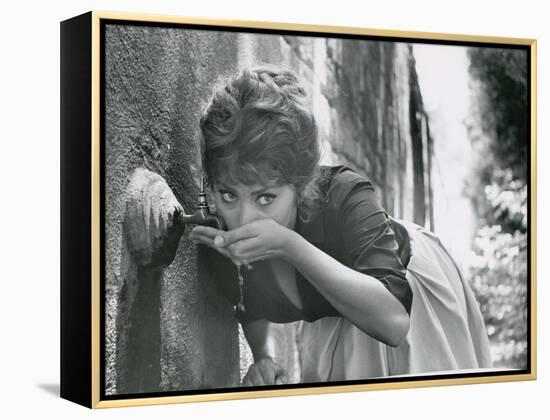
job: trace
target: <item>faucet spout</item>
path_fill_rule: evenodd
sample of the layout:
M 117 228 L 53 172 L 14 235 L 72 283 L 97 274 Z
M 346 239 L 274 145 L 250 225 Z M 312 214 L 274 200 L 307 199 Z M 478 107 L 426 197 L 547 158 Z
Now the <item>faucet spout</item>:
M 194 214 L 188 215 L 178 211 L 175 216 L 180 224 L 183 225 L 191 224 L 209 226 L 221 230 L 225 230 L 225 225 L 222 219 L 218 216 L 212 213 L 211 212 L 207 202 L 204 184 L 204 177 L 201 178 L 199 195 Z
M 221 219 L 216 215 L 211 213 L 208 208 L 197 208 L 194 214 L 190 215 L 184 214 L 178 212 L 178 222 L 183 225 L 191 224 L 198 225 L 210 226 L 220 230 L 224 230 L 224 224 Z

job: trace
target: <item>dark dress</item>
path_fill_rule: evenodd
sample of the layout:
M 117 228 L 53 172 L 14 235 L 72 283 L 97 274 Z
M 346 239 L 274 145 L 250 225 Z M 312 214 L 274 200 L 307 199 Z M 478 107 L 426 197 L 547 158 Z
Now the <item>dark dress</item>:
M 309 242 L 343 264 L 355 270 L 377 278 L 402 303 L 406 310 L 410 311 L 412 294 L 405 275 L 405 267 L 409 257 L 409 245 L 405 230 L 398 230 L 402 235 L 395 235 L 394 225 L 378 202 L 373 184 L 348 168 L 343 166 L 321 167 L 327 181 L 323 183 L 322 191 L 324 198 L 323 206 L 314 218 L 308 223 L 298 222 L 295 230 Z M 247 282 L 245 270 L 244 301 L 246 312 L 237 312 L 238 320 L 244 324 L 255 319 L 266 319 L 272 322 L 284 323 L 300 320 L 311 322 L 324 317 L 341 315 L 334 308 L 300 272 L 296 271 L 296 285 L 303 309 L 298 310 L 282 292 L 268 274 L 255 276 L 255 280 Z
M 323 167 L 321 191 L 323 199 L 322 207 L 310 221 L 304 224 L 299 219 L 295 230 L 308 241 L 348 267 L 376 278 L 402 303 L 406 310 L 410 313 L 412 293 L 406 278 L 406 265 L 409 259 L 410 247 L 406 230 L 395 221 L 390 219 L 379 203 L 372 183 L 345 166 Z M 340 315 L 336 310 L 300 272 L 296 271 L 296 286 L 302 305 L 301 311 L 284 295 L 268 272 L 254 273 L 254 281 L 247 281 L 249 273 L 243 270 L 245 281 L 243 290 L 245 311 L 236 311 L 237 318 L 243 325 L 255 319 L 264 319 L 278 323 L 286 323 L 301 320 L 311 322 L 324 317 Z M 217 276 L 225 290 L 226 295 L 230 296 L 235 304 L 239 293 L 235 288 L 237 276 L 235 265 L 225 262 L 220 265 L 222 276 Z M 228 273 L 235 280 L 227 282 Z M 232 285 L 228 291 L 228 283 Z

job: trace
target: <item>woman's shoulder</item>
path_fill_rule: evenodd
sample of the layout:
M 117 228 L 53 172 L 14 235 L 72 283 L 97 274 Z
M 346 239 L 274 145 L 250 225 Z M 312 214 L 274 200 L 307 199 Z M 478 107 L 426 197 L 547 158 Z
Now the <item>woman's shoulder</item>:
M 337 165 L 333 166 L 321 166 L 321 177 L 323 178 L 325 202 L 333 208 L 339 208 L 344 202 L 348 196 L 356 187 L 360 186 L 362 188 L 374 191 L 375 189 L 374 185 L 369 179 L 347 166 L 343 165 Z

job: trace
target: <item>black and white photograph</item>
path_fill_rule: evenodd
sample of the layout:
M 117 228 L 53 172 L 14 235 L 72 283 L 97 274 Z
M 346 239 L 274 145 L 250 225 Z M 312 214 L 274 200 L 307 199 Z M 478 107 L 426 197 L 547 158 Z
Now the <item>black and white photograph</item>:
M 550 31 L 543 2 L 461 1 L 416 0 L 258 3 L 251 0 L 188 2 L 177 0 L 76 0 L 69 2 L 8 2 L 2 26 L 2 185 L 2 375 L 3 418 L 102 419 L 255 420 L 364 418 L 442 420 L 541 419 L 550 385 L 548 349 L 550 251 L 550 178 L 549 105 Z
M 101 168 L 102 174 L 101 399 L 294 389 L 330 385 L 367 384 L 512 375 L 530 372 L 530 229 L 531 169 L 530 48 L 524 45 L 342 34 L 289 29 L 276 30 L 107 19 L 101 22 Z

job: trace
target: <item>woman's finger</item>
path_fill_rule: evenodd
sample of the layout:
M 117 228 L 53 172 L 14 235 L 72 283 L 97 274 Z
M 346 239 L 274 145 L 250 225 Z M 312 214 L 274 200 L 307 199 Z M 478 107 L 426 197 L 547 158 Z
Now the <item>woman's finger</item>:
M 214 238 L 216 234 L 227 233 L 211 227 L 203 226 L 197 226 L 189 233 L 189 239 L 195 242 L 199 242 L 216 250 L 226 257 L 232 260 L 235 265 L 246 265 L 254 260 L 262 259 L 255 250 L 258 249 L 258 245 L 254 238 L 240 240 L 227 247 L 221 247 L 217 246 Z M 245 253 L 248 258 L 242 258 Z
M 254 251 L 260 252 L 259 248 L 262 245 L 258 242 L 257 238 L 248 238 L 235 242 L 228 246 L 223 248 L 226 249 L 232 254 L 237 257 L 241 257 L 246 254 L 250 254 Z
M 271 385 L 275 383 L 275 376 L 276 372 L 273 368 L 273 366 L 267 365 L 260 365 L 258 370 L 262 378 L 263 383 L 267 385 Z
M 216 247 L 213 240 L 210 237 L 193 233 L 189 235 L 189 239 L 190 239 L 194 242 L 202 244 L 214 249 L 227 258 L 231 260 L 236 265 L 240 265 L 244 262 L 230 253 L 227 249 L 223 248 Z
M 248 376 L 248 382 L 253 386 L 258 386 L 265 385 L 265 384 L 261 375 L 258 371 L 255 366 L 252 366 L 249 370 L 246 376 L 247 378 Z
M 288 375 L 285 369 L 280 368 L 277 372 L 275 376 L 275 380 L 274 381 L 275 385 L 279 385 L 286 384 L 289 382 Z
M 250 378 L 250 376 L 248 373 L 244 378 L 242 384 L 242 386 L 253 386 L 253 384 Z
M 277 255 L 274 251 L 269 250 L 255 249 L 253 248 L 245 252 L 241 252 L 235 256 L 245 261 L 250 264 L 256 262 L 270 259 L 276 257 Z
M 216 248 L 214 244 L 214 240 L 210 237 L 202 234 L 198 234 L 193 232 L 189 235 L 189 239 L 193 241 L 202 243 L 211 247 Z
M 219 231 L 219 230 L 209 226 L 197 225 L 192 229 L 191 233 L 193 234 L 193 233 L 207 236 L 213 239 L 222 231 Z
M 257 236 L 257 232 L 254 226 L 250 224 L 246 224 L 242 226 L 230 231 L 219 231 L 215 238 L 215 242 L 216 246 L 223 247 L 227 247 L 236 242 L 239 241 Z
M 272 258 L 272 256 L 268 254 L 260 254 L 256 255 L 244 255 L 242 260 L 246 261 L 249 265 L 260 262 L 268 260 Z

